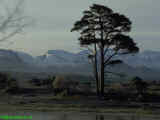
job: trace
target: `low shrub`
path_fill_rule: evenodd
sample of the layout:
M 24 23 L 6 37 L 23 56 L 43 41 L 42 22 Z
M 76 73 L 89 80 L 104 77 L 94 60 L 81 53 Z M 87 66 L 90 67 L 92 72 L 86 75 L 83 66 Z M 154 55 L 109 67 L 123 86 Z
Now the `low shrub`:
M 10 75 L 4 73 L 0 73 L 0 90 L 5 91 L 3 92 L 8 92 L 9 93 L 18 91 L 19 86 L 17 80 L 13 78 L 10 77 Z

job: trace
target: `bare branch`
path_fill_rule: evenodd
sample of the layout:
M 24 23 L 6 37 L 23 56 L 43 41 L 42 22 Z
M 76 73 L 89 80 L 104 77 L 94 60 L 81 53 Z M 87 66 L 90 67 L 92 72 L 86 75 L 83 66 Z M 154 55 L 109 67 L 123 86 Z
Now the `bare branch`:
M 109 50 L 109 46 L 107 46 L 104 51 L 104 57 L 105 55 L 108 51 Z
M 118 52 L 118 51 L 117 51 L 114 53 L 105 60 L 104 62 L 105 68 L 107 64 L 116 54 L 117 56 Z
M 87 51 L 90 51 L 93 56 L 95 54 L 95 52 L 91 47 L 87 46 L 85 47 L 89 50 Z
M 0 33 L 1 37 L 0 38 L 0 42 L 6 41 L 7 40 L 17 34 L 21 32 L 26 26 L 30 25 L 32 21 L 28 19 L 28 17 L 23 15 L 23 8 L 24 8 L 23 6 L 24 0 L 17 0 L 17 2 L 14 7 L 5 6 L 4 9 L 4 14 L 0 13 L 1 14 L 0 16 L 2 19 L 0 21 Z
M 122 77 L 123 77 L 127 76 L 121 73 L 112 72 L 108 71 L 105 71 L 106 75 L 108 73 L 114 74 L 112 75 L 116 75 Z

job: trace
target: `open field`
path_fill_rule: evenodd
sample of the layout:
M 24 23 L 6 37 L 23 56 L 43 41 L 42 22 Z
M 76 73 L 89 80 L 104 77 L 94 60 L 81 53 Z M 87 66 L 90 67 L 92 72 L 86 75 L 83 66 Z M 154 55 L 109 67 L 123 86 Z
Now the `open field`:
M 122 103 L 107 101 L 101 101 L 96 99 L 77 96 L 67 97 L 63 98 L 51 96 L 37 96 L 33 97 L 15 96 L 11 96 L 5 95 L 0 101 L 0 111 L 25 111 L 40 111 L 44 112 L 59 111 L 70 112 L 74 111 L 81 112 L 87 112 L 106 113 L 123 113 L 130 114 L 128 113 L 143 114 L 151 114 L 158 115 L 160 112 L 160 104 L 146 103 Z

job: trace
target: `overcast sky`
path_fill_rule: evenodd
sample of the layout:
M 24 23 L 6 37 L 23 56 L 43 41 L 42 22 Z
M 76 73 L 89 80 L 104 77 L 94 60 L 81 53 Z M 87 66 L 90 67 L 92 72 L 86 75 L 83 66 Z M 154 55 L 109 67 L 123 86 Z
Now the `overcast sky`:
M 160 0 L 25 0 L 25 14 L 32 17 L 35 22 L 31 27 L 26 30 L 24 34 L 15 36 L 15 37 L 11 39 L 15 41 L 11 45 L 11 42 L 1 43 L 1 48 L 6 48 L 24 51 L 33 55 L 39 55 L 44 54 L 47 50 L 54 49 L 62 49 L 75 52 L 80 50 L 77 39 L 78 34 L 74 32 L 73 33 L 69 32 L 72 27 L 74 22 L 79 19 L 82 15 L 82 11 L 88 8 L 93 3 L 98 3 L 106 5 L 111 8 L 115 11 L 122 13 L 129 17 L 133 23 L 132 27 L 132 31 L 131 35 L 138 44 L 141 50 L 151 49 L 149 50 L 160 50 L 160 12 Z

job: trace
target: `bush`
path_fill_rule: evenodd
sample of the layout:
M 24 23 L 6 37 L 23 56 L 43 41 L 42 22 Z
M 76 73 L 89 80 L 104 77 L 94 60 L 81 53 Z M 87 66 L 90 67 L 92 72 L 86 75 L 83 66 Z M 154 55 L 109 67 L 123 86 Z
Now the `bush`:
M 130 99 L 131 95 L 130 93 L 123 90 L 110 88 L 107 92 L 105 97 L 107 98 L 105 99 L 109 99 L 117 101 L 122 101 L 120 102 L 124 101 L 128 101 Z
M 146 83 L 143 79 L 142 79 L 138 77 L 134 77 L 136 78 L 133 78 L 131 82 L 133 83 L 131 83 L 136 89 L 138 94 L 144 95 L 142 94 L 145 93 L 148 87 L 147 81 Z
M 37 78 L 33 78 L 33 79 L 29 81 L 32 85 L 37 86 L 42 86 L 43 82 L 42 84 L 42 79 Z
M 0 73 L 0 89 L 6 92 L 16 92 L 18 89 L 19 88 L 18 83 L 16 79 L 10 77 L 8 74 Z
M 68 94 L 70 94 L 72 89 L 73 90 L 74 90 L 78 84 L 79 83 L 73 80 L 68 76 L 56 76 L 55 80 L 53 82 L 53 86 L 55 94 L 59 93 L 65 90 L 66 90 Z
M 51 77 L 49 77 L 45 79 L 34 78 L 28 82 L 30 82 L 30 83 L 36 86 L 46 86 L 47 84 L 47 87 L 52 88 L 52 84 L 55 79 L 55 76 Z
M 13 78 L 11 78 L 8 82 L 8 87 L 11 88 L 18 88 L 19 87 L 18 84 L 17 80 Z
M 19 88 L 19 86 L 17 80 L 13 78 L 12 78 L 8 81 L 8 85 L 6 91 L 8 93 L 14 94 L 18 92 Z
M 0 73 L 0 89 L 3 89 L 7 87 L 8 86 L 8 82 L 10 78 L 9 75 L 2 73 Z
M 44 79 L 42 84 L 45 85 L 47 85 L 48 88 L 53 88 L 53 86 L 52 85 L 56 77 L 54 76 L 50 77 L 46 78 L 48 79 Z
M 65 76 L 56 76 L 55 80 L 53 82 L 53 88 L 65 89 L 72 88 L 76 87 L 78 84 L 79 83 L 75 81 L 70 78 L 71 77 Z

